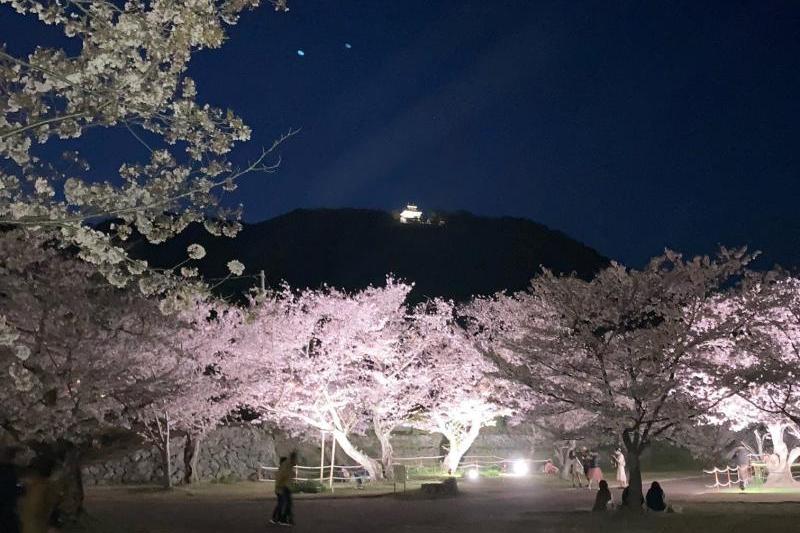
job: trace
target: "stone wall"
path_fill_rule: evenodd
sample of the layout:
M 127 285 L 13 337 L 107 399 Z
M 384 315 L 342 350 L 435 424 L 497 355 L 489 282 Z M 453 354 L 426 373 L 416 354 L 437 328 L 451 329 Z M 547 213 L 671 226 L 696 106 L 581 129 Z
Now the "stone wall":
M 212 432 L 202 441 L 198 463 L 198 475 L 201 480 L 238 480 L 255 479 L 259 465 L 275 466 L 278 457 L 287 455 L 292 450 L 298 450 L 300 465 L 318 465 L 320 457 L 320 441 L 301 442 L 257 426 L 225 426 Z M 84 481 L 88 485 L 96 484 L 159 483 L 162 478 L 159 451 L 151 445 L 118 450 L 109 456 L 86 463 L 83 468 Z M 532 457 L 535 435 L 530 426 L 504 427 L 504 426 L 484 428 L 469 453 L 471 455 L 495 455 L 508 458 Z M 443 439 L 441 435 L 401 428 L 393 434 L 392 440 L 395 456 L 402 457 L 434 456 L 442 454 Z M 183 457 L 184 437 L 176 437 L 171 441 L 173 482 L 177 484 L 184 478 Z M 354 443 L 372 457 L 380 458 L 380 448 L 376 438 L 368 436 L 353 438 Z M 337 451 L 335 464 L 354 464 L 341 451 Z M 326 447 L 326 464 L 330 459 L 330 435 Z
M 199 480 L 235 480 L 254 479 L 259 465 L 271 465 L 276 463 L 276 448 L 274 436 L 263 428 L 244 426 L 226 426 L 209 433 L 201 443 L 197 469 Z M 156 447 L 145 445 L 140 448 L 123 450 L 119 450 L 106 458 L 85 463 L 83 467 L 84 483 L 89 484 L 159 483 L 163 476 L 160 455 Z M 181 482 L 184 474 L 183 453 L 185 437 L 176 437 L 171 440 L 172 481 L 177 484 Z

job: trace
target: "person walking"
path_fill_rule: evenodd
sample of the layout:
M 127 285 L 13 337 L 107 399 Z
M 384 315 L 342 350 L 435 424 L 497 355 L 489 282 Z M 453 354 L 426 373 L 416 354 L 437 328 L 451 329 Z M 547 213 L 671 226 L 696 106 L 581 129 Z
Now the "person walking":
M 281 458 L 275 481 L 275 490 L 277 501 L 270 523 L 281 525 L 293 525 L 294 522 L 290 484 L 293 478 L 294 468 L 297 463 L 297 454 L 293 450 L 288 458 L 284 457 Z
M 744 490 L 750 484 L 750 453 L 745 447 L 739 447 L 734 454 L 734 460 L 737 466 L 737 470 L 740 490 Z
M 596 481 L 598 488 L 600 483 L 603 479 L 603 475 L 600 467 L 599 456 L 598 452 L 591 452 L 586 465 L 587 467 L 587 487 L 590 491 L 592 488 L 592 483 Z
M 0 531 L 11 533 L 19 533 L 19 518 L 17 512 L 17 502 L 21 492 L 17 468 L 15 463 L 15 459 L 17 452 L 17 448 L 3 448 L 0 452 L 0 487 Z
M 616 479 L 619 488 L 623 488 L 627 487 L 628 483 L 627 478 L 625 467 L 626 467 L 626 461 L 625 457 L 620 448 L 617 448 L 612 458 L 616 466 Z

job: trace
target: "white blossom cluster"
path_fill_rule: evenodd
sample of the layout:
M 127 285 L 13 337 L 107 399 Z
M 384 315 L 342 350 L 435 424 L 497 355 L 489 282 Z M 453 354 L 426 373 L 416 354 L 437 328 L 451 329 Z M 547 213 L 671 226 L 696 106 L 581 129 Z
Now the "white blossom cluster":
M 81 42 L 80 52 L 76 55 L 59 48 L 37 47 L 27 55 L 13 55 L 0 43 L 0 225 L 13 226 L 78 249 L 80 259 L 92 264 L 113 286 L 122 287 L 135 281 L 145 294 L 162 294 L 168 301 L 162 307 L 170 310 L 189 298 L 189 293 L 206 291 L 192 266 L 165 272 L 151 269 L 146 262 L 129 258 L 125 242 L 136 234 L 153 243 L 162 243 L 196 221 L 214 235 L 235 236 L 240 229 L 241 208 L 224 208 L 219 204 L 220 192 L 235 190 L 237 179 L 252 171 L 274 171 L 278 165 L 267 162 L 285 135 L 244 168 L 235 167 L 225 158 L 235 145 L 250 139 L 251 129 L 232 111 L 199 102 L 196 83 L 186 74 L 190 59 L 197 50 L 221 47 L 227 26 L 235 24 L 243 11 L 256 7 L 260 0 L 132 0 L 127 2 L 67 0 L 0 0 L 0 10 L 11 9 L 62 30 L 65 36 Z M 38 156 L 37 145 L 81 137 L 91 128 L 116 128 L 130 133 L 130 142 L 143 144 L 147 159 L 122 163 L 116 175 L 101 179 L 87 176 L 93 155 L 66 151 L 58 162 Z M 13 343 L 13 324 L 4 318 L 0 325 L 0 343 Z M 284 0 L 271 1 L 277 11 L 288 11 Z M 237 261 L 230 271 L 242 271 Z M 97 223 L 111 220 L 109 227 Z

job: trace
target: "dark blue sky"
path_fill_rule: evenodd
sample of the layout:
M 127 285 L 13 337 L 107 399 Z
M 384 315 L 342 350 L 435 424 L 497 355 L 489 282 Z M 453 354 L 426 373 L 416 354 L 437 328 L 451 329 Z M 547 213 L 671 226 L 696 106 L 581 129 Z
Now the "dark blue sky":
M 667 246 L 690 253 L 713 252 L 717 244 L 749 244 L 786 265 L 800 265 L 800 183 L 797 176 L 800 160 L 800 3 L 789 1 L 557 1 L 334 1 L 293 0 L 289 14 L 276 14 L 268 5 L 243 17 L 223 49 L 198 53 L 190 68 L 203 100 L 234 109 L 255 130 L 254 141 L 236 151 L 235 158 L 245 160 L 290 126 L 303 128 L 283 149 L 283 169 L 275 176 L 251 176 L 238 191 L 249 220 L 262 220 L 298 207 L 362 207 L 394 209 L 414 200 L 421 207 L 530 218 L 566 232 L 611 257 L 636 266 Z M 0 36 L 15 53 L 52 35 L 16 16 L 5 6 L 0 7 Z M 107 158 L 110 170 L 120 157 L 136 157 L 139 147 L 123 134 L 102 137 L 116 156 Z

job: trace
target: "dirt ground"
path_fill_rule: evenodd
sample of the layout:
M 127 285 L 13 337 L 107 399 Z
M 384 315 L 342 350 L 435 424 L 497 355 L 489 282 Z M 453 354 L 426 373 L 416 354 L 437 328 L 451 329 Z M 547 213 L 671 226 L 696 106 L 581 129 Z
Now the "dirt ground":
M 402 496 L 362 493 L 355 497 L 300 497 L 295 500 L 296 532 L 401 533 L 490 532 L 671 532 L 698 531 L 704 533 L 759 533 L 800 530 L 800 492 L 757 492 L 719 491 L 705 488 L 703 478 L 659 475 L 669 501 L 680 512 L 667 515 L 589 512 L 594 498 L 594 491 L 570 488 L 561 482 L 532 478 L 507 478 L 460 481 L 461 496 L 444 499 L 422 499 L 412 492 Z M 233 485 L 209 485 L 166 493 L 144 488 L 90 489 L 87 493 L 88 522 L 83 531 L 125 533 L 250 533 L 289 528 L 267 525 L 274 502 L 266 484 L 244 483 Z M 615 501 L 619 501 L 620 490 L 612 489 Z

